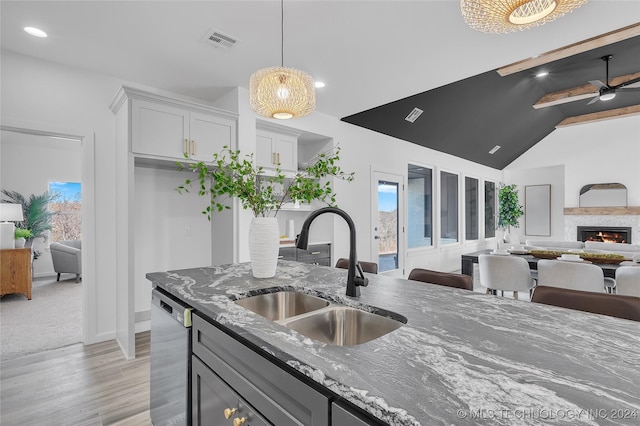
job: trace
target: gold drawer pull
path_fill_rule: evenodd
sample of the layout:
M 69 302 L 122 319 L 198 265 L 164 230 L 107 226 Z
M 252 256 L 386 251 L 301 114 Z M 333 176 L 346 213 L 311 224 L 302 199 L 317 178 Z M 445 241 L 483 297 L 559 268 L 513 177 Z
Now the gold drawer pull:
M 224 411 L 224 415 L 226 419 L 228 419 L 232 417 L 233 415 L 237 410 L 237 408 L 226 408 Z
M 246 420 L 246 418 L 244 417 L 240 418 L 235 418 L 233 421 L 233 426 L 240 426 L 244 424 Z

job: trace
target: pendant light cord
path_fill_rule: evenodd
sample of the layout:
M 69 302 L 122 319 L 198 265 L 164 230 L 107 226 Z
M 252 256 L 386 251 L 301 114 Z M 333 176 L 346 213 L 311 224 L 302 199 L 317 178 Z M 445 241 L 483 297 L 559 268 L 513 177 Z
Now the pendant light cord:
M 284 67 L 284 8 L 283 4 L 284 0 L 281 0 L 281 66 Z

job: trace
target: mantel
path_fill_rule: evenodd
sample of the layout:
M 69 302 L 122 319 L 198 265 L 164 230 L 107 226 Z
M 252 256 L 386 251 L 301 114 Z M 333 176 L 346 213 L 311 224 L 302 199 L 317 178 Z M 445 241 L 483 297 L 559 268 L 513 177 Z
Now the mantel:
M 568 208 L 564 208 L 564 215 L 640 215 L 640 206 L 636 206 L 634 207 L 588 207 Z

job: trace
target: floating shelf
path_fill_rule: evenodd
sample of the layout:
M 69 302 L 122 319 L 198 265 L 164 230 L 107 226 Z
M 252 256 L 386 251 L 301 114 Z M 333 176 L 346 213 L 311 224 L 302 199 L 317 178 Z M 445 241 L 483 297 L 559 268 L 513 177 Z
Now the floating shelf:
M 640 206 L 635 207 L 588 207 L 568 208 L 564 208 L 564 215 L 640 215 Z

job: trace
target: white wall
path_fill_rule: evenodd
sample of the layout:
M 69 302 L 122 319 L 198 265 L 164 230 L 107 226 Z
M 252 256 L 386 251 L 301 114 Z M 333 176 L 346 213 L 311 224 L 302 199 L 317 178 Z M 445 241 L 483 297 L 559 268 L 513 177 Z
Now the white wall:
M 95 216 L 95 274 L 86 274 L 82 284 L 94 287 L 96 305 L 86 310 L 93 318 L 86 323 L 92 323 L 94 328 L 88 331 L 87 343 L 113 338 L 115 324 L 115 209 L 115 195 L 114 184 L 116 169 L 114 158 L 114 117 L 108 107 L 112 99 L 122 82 L 109 77 L 30 58 L 2 50 L 1 73 L 1 95 L 2 125 L 83 136 L 92 142 L 95 136 L 95 169 L 87 171 L 95 180 L 96 211 Z M 95 283 L 88 279 L 89 275 L 95 276 Z
M 531 169 L 550 166 L 563 165 L 565 169 L 565 207 L 579 207 L 579 191 L 585 185 L 592 183 L 607 183 L 616 182 L 624 184 L 628 190 L 628 202 L 630 206 L 640 206 L 640 115 L 618 119 L 579 125 L 557 129 L 508 166 L 504 172 L 508 172 L 518 169 Z M 539 172 L 532 170 L 534 174 Z
M 510 169 L 505 171 L 505 181 L 511 184 L 516 184 L 519 196 L 519 200 L 524 210 L 525 198 L 525 187 L 528 185 L 543 185 L 547 184 L 551 185 L 551 236 L 536 236 L 526 235 L 525 230 L 525 216 L 521 217 L 519 221 L 519 228 L 511 228 L 511 234 L 517 236 L 522 244 L 526 239 L 535 240 L 564 240 L 564 218 L 563 211 L 565 203 L 565 169 L 563 165 L 552 166 L 529 169 Z
M 40 195 L 49 190 L 48 186 L 50 181 L 67 182 L 80 182 L 82 154 L 80 142 L 76 141 L 53 139 L 49 137 L 6 131 L 2 131 L 0 138 L 0 188 L 12 191 L 16 191 L 28 198 L 31 194 Z M 39 277 L 44 276 L 55 275 L 49 249 L 50 240 L 46 241 L 39 239 L 34 242 L 34 249 L 41 252 L 41 256 L 34 262 L 34 276 Z

